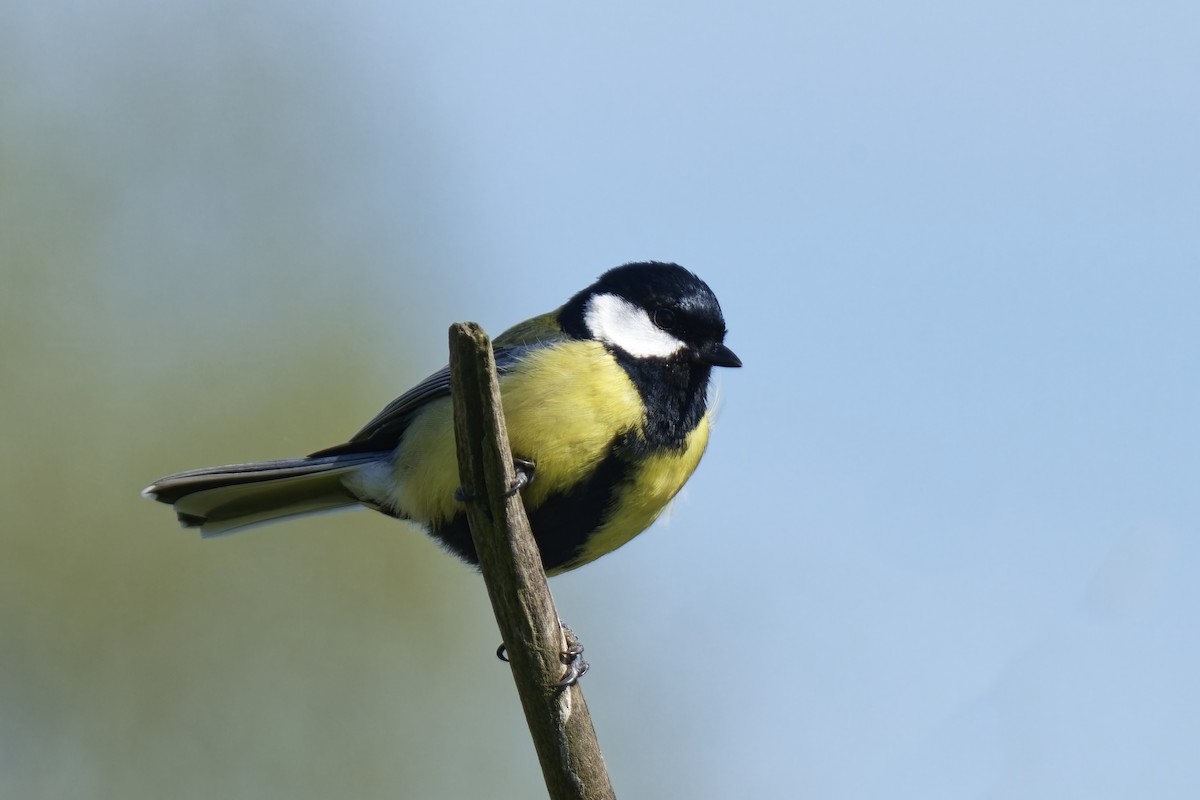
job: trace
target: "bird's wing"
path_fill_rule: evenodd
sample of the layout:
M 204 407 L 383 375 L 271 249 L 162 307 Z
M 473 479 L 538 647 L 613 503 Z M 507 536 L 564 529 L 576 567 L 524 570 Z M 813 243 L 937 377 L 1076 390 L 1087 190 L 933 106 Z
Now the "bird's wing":
M 313 453 L 309 457 L 319 457 L 367 452 L 384 452 L 395 448 L 415 415 L 430 402 L 450 395 L 451 379 L 449 367 L 445 367 L 427 378 L 392 401 L 347 442 Z M 509 371 L 530 348 L 526 345 L 520 344 L 513 346 L 498 346 L 494 349 L 498 373 L 502 375 Z

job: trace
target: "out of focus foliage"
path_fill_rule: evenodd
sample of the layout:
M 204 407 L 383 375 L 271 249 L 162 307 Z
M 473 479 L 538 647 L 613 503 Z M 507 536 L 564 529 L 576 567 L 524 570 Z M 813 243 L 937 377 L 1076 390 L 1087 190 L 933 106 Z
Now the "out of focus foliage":
M 365 514 L 328 517 L 224 541 L 205 542 L 177 530 L 170 510 L 139 498 L 140 488 L 163 473 L 207 464 L 300 454 L 340 441 L 420 374 L 399 343 L 408 329 L 444 330 L 447 319 L 422 319 L 423 304 L 409 299 L 401 317 L 379 276 L 401 273 L 417 298 L 426 280 L 421 236 L 437 238 L 437 227 L 405 210 L 437 206 L 420 175 L 423 134 L 398 121 L 386 155 L 371 141 L 356 141 L 338 82 L 351 82 L 329 41 L 337 32 L 281 12 L 270 27 L 227 18 L 233 8 L 57 8 L 28 4 L 0 16 L 0 170 L 0 650 L 0 796 L 17 798 L 409 797 L 477 795 L 500 781 L 519 787 L 538 786 L 505 672 L 485 659 L 494 639 L 485 598 L 473 576 L 404 524 Z M 468 729 L 498 743 L 472 753 L 473 769 L 464 771 L 453 745 Z M 462 700 L 461 684 L 495 681 L 494 703 Z M 382 161 L 394 171 L 373 181 Z

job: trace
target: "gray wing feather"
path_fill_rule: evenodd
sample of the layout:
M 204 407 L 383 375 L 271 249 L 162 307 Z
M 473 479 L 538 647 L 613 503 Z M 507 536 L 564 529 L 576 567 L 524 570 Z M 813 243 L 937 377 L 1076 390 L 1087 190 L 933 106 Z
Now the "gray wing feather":
M 451 390 L 450 370 L 447 366 L 427 378 L 391 402 L 346 443 L 313 453 L 313 458 L 355 452 L 381 452 L 393 449 L 398 443 L 414 416 L 431 401 L 450 396 Z M 506 375 L 530 348 L 526 346 L 495 347 L 497 371 L 500 375 Z

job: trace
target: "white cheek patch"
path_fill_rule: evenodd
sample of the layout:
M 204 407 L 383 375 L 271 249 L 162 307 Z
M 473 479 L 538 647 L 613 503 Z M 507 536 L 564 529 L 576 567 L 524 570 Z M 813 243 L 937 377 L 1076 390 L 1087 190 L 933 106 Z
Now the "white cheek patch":
M 685 343 L 655 325 L 645 310 L 616 295 L 610 294 L 598 294 L 588 301 L 584 316 L 586 325 L 595 339 L 615 346 L 637 358 L 658 357 L 669 357 L 685 347 Z

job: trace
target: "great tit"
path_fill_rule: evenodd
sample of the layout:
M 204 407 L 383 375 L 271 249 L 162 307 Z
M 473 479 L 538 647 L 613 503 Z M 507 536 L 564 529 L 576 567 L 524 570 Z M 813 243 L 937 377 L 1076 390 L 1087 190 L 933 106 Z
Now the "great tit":
M 515 325 L 493 340 L 503 406 L 512 451 L 528 480 L 522 495 L 546 571 L 552 575 L 574 569 L 622 546 L 653 523 L 695 470 L 709 440 L 710 418 L 707 394 L 712 366 L 739 367 L 742 361 L 723 343 L 727 330 L 719 303 L 707 284 L 681 265 L 644 261 L 611 269 L 557 310 Z M 460 495 L 448 368 L 439 371 L 388 405 L 347 442 L 303 457 L 194 470 L 163 477 L 144 490 L 144 496 L 173 506 L 184 528 L 198 528 L 203 536 L 216 536 L 288 518 L 360 505 L 421 525 L 448 550 L 470 563 L 478 563 Z

